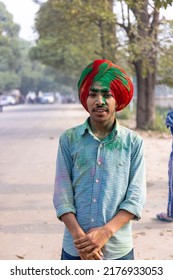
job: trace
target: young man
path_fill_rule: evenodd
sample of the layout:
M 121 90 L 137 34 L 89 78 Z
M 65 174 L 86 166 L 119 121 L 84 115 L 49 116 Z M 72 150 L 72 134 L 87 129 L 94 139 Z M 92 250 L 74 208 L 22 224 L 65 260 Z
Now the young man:
M 138 220 L 141 218 L 141 213 L 145 203 L 146 189 L 143 144 L 142 138 L 132 131 L 124 127 L 120 126 L 115 116 L 115 112 L 123 109 L 128 105 L 132 98 L 133 94 L 133 84 L 123 69 L 107 60 L 95 60 L 84 69 L 78 82 L 79 98 L 83 106 L 89 112 L 89 117 L 83 124 L 65 131 L 60 138 L 58 151 L 54 195 L 54 204 L 57 216 L 65 225 L 65 229 L 61 260 L 78 260 L 122 259 L 129 260 L 134 259 L 133 244 L 131 224 L 131 219 Z

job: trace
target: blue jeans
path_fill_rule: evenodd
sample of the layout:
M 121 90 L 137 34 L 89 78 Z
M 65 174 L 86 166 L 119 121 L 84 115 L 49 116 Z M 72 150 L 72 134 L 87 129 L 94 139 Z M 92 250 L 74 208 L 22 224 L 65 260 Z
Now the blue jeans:
M 72 256 L 65 252 L 64 249 L 62 249 L 61 260 L 81 260 L 79 256 Z M 134 250 L 132 249 L 128 254 L 118 259 L 114 259 L 117 260 L 134 260 Z

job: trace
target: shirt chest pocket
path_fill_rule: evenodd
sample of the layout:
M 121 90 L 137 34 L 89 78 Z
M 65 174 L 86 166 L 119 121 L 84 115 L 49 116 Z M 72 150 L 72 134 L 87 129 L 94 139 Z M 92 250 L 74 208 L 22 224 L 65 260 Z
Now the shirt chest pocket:
M 130 171 L 130 163 L 128 157 L 125 161 L 125 159 L 119 159 L 116 164 L 116 179 L 118 184 L 122 184 L 123 186 L 122 190 L 123 192 L 124 187 L 125 189 L 128 183 Z
M 107 168 L 109 167 L 112 173 L 114 170 L 115 174 L 122 174 L 127 173 L 127 171 L 129 168 L 129 158 L 128 154 L 127 154 L 123 151 L 124 152 L 115 150 L 117 151 L 113 152 L 112 152 L 106 155 L 106 164 L 105 168 Z
M 118 161 L 117 159 L 116 166 L 118 168 L 124 168 L 125 166 L 125 160 L 119 159 Z

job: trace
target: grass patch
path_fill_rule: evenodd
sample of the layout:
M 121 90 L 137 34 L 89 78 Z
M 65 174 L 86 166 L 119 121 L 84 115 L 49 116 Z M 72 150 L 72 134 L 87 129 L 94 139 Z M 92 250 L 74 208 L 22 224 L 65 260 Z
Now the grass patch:
M 156 114 L 153 130 L 164 133 L 170 134 L 170 130 L 166 127 L 165 122 L 167 114 L 170 110 L 170 108 L 165 108 L 157 107 L 156 110 Z
M 170 108 L 156 107 L 155 116 L 155 120 L 154 125 L 152 129 L 148 129 L 159 133 L 163 133 L 170 134 L 170 130 L 166 127 L 165 122 L 167 114 L 171 109 Z M 127 121 L 132 119 L 136 119 L 136 108 L 134 105 L 133 110 L 134 111 L 131 111 L 129 106 L 128 105 L 125 109 L 119 112 L 116 112 L 116 117 L 121 120 Z

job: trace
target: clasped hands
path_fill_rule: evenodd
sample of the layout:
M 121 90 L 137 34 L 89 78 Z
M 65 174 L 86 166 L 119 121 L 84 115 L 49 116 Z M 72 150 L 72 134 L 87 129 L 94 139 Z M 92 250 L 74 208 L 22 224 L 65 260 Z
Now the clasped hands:
M 108 234 L 105 229 L 106 228 L 100 227 L 96 228 L 93 228 L 86 232 L 85 236 L 80 237 L 74 240 L 75 247 L 76 247 L 82 260 L 101 260 L 103 256 L 103 254 L 101 250 L 104 245 L 105 245 L 109 238 Z

